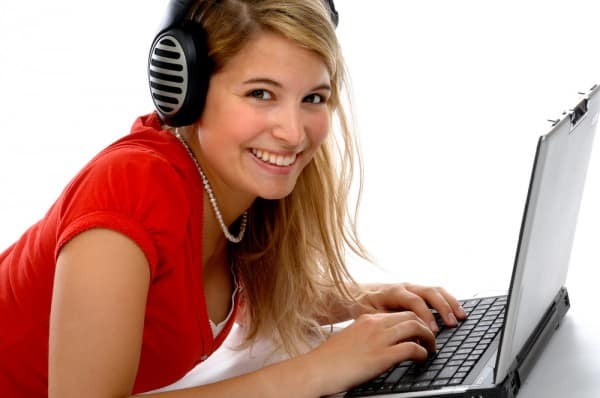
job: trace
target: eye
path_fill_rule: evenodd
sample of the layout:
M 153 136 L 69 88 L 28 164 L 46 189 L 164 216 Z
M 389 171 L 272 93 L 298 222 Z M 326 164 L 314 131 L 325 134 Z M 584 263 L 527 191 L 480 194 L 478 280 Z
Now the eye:
M 326 100 L 324 96 L 319 94 L 310 94 L 304 98 L 304 102 L 310 103 L 313 104 L 320 104 L 325 102 Z
M 255 89 L 257 90 L 253 90 L 248 93 L 248 96 L 258 99 L 263 100 L 267 100 L 272 99 L 272 97 L 271 93 L 266 90 L 262 89 Z

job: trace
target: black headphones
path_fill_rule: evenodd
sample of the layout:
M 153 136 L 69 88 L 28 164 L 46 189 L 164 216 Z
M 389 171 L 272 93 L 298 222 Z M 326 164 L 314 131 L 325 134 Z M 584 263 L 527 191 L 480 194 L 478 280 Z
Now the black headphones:
M 209 80 L 214 68 L 214 62 L 208 55 L 206 32 L 200 24 L 184 20 L 190 9 L 198 0 L 170 0 L 163 23 L 151 46 L 148 64 L 148 73 L 151 96 L 159 116 L 163 122 L 174 127 L 188 125 L 196 121 L 201 114 L 204 107 Z M 339 17 L 332 0 L 323 0 L 330 12 L 332 23 L 337 27 Z

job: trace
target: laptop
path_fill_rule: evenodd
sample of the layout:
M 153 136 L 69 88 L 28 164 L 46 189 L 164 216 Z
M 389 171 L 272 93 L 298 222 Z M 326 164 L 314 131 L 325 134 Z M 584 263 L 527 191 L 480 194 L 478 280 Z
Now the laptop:
M 434 311 L 441 330 L 436 337 L 438 351 L 430 356 L 425 363 L 402 362 L 377 377 L 347 392 L 345 397 L 360 397 L 369 396 L 402 398 L 425 397 L 503 398 L 516 396 L 523 382 L 570 307 L 569 295 L 565 285 L 570 254 L 595 131 L 599 119 L 600 89 L 597 85 L 582 95 L 580 102 L 560 119 L 553 121 L 550 131 L 539 138 L 523 216 L 508 295 L 470 299 L 461 301 L 469 317 L 455 328 L 446 328 Z

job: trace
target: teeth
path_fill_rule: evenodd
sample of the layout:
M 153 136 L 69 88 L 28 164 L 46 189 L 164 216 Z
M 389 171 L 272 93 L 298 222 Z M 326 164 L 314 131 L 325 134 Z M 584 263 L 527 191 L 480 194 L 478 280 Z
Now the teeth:
M 267 163 L 279 166 L 288 166 L 294 163 L 296 159 L 296 154 L 291 155 L 287 156 L 278 155 L 264 151 L 256 149 L 251 149 L 254 156 Z

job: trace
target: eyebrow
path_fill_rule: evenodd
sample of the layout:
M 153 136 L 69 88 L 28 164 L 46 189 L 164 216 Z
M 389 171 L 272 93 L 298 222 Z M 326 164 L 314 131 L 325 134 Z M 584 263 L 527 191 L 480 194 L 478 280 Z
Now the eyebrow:
M 254 78 L 246 80 L 242 83 L 245 84 L 266 84 L 274 86 L 279 88 L 283 87 L 282 84 L 274 80 L 267 78 Z M 313 88 L 311 91 L 325 90 L 332 91 L 331 85 L 327 84 L 322 84 Z

